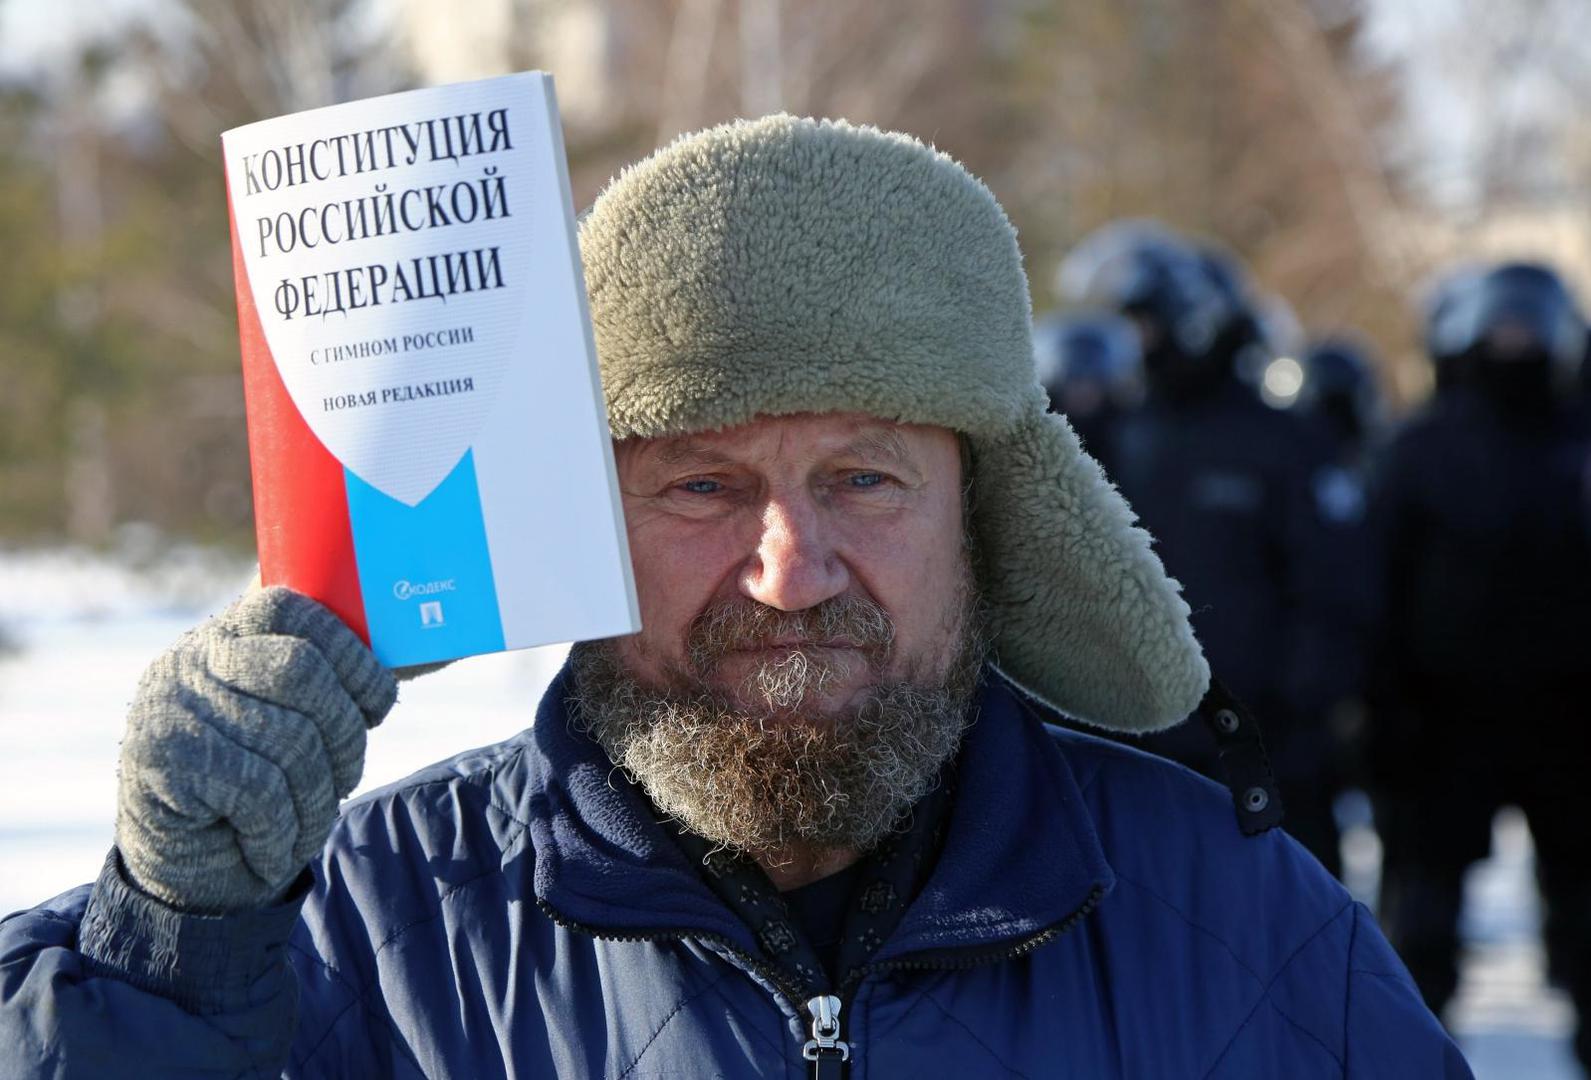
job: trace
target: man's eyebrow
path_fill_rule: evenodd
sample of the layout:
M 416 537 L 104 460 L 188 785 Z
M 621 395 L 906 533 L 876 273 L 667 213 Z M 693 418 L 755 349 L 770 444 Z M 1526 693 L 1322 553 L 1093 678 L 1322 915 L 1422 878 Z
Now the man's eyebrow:
M 673 465 L 684 463 L 708 465 L 720 465 L 730 463 L 732 459 L 721 452 L 686 439 L 677 439 L 669 441 L 656 450 L 656 460 L 662 464 Z
M 898 432 L 887 428 L 875 428 L 864 431 L 844 447 L 842 452 L 870 459 L 879 459 L 898 464 L 912 464 L 912 458 L 905 441 Z

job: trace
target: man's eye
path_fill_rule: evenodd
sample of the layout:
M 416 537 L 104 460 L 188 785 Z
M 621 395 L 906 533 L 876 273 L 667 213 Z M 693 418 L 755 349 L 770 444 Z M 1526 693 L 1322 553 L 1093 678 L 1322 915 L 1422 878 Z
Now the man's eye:
M 723 485 L 719 481 L 708 479 L 702 479 L 698 478 L 685 481 L 678 486 L 689 493 L 706 495 L 715 494 L 723 489 Z
M 884 474 L 875 472 L 853 473 L 846 479 L 850 486 L 857 488 L 869 488 L 881 485 L 887 480 Z

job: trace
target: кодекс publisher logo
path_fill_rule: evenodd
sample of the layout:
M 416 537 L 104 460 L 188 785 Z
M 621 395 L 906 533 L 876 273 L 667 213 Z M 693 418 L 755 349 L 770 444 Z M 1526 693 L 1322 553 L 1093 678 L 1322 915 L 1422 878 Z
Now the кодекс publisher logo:
M 405 601 L 415 597 L 429 596 L 456 591 L 455 579 L 413 583 L 405 579 L 396 581 L 392 588 L 393 596 L 400 601 Z

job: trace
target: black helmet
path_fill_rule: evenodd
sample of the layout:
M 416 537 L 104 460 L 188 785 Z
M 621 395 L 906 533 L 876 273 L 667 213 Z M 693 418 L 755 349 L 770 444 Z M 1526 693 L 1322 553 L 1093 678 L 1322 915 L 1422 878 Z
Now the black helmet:
M 1295 355 L 1301 338 L 1296 316 L 1287 302 L 1278 295 L 1256 293 L 1242 263 L 1234 254 L 1213 244 L 1205 244 L 1197 250 L 1201 268 L 1229 305 L 1230 313 L 1225 322 L 1215 351 L 1231 360 L 1234 371 L 1241 380 L 1252 387 L 1261 387 L 1268 364 L 1277 357 Z
M 1156 222 L 1132 220 L 1110 223 L 1086 237 L 1061 264 L 1058 277 L 1061 293 L 1074 302 L 1131 316 L 1142 326 L 1148 323 L 1144 351 L 1151 355 L 1168 346 L 1184 358 L 1203 358 L 1217 343 L 1218 336 L 1240 312 L 1234 298 L 1210 272 L 1199 249 Z
M 1225 249 L 1212 244 L 1201 244 L 1194 251 L 1202 271 L 1211 284 L 1217 289 L 1234 312 L 1241 311 L 1248 308 L 1250 290 L 1246 272 L 1237 257 Z
M 1137 336 L 1131 324 L 1119 316 L 1101 312 L 1044 317 L 1035 322 L 1034 332 L 1036 369 L 1040 381 L 1050 396 L 1053 411 L 1075 415 L 1091 412 L 1109 403 L 1129 405 L 1142 379 L 1142 359 Z
M 1473 304 L 1463 308 L 1469 317 L 1457 327 L 1466 346 L 1488 354 L 1507 355 L 1536 351 L 1571 376 L 1577 373 L 1585 351 L 1586 322 L 1561 279 L 1548 267 L 1531 263 L 1507 263 L 1494 268 L 1477 282 Z
M 1516 261 L 1490 267 L 1468 266 L 1442 276 L 1431 291 L 1427 302 L 1426 343 L 1428 353 L 1439 366 L 1448 361 L 1482 353 L 1514 355 L 1532 351 L 1550 359 L 1553 365 L 1571 374 L 1577 372 L 1586 350 L 1587 323 L 1559 276 L 1547 266 Z
M 1381 404 L 1368 347 L 1346 336 L 1335 336 L 1312 343 L 1302 356 L 1304 376 L 1296 407 L 1308 414 L 1319 416 L 1345 441 L 1356 443 L 1379 422 Z
M 1555 271 L 1536 263 L 1512 262 L 1492 267 L 1465 289 L 1452 310 L 1447 345 L 1469 360 L 1476 386 L 1496 405 L 1510 411 L 1537 412 L 1552 407 L 1554 399 L 1573 393 L 1586 349 L 1587 325 L 1572 296 Z

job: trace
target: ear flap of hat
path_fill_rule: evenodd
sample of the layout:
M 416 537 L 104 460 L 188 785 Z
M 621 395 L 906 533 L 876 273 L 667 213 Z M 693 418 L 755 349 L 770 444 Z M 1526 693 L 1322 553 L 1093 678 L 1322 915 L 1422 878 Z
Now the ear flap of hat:
M 1037 407 L 1012 431 L 992 438 L 971 436 L 975 505 L 973 516 L 981 554 L 981 580 L 989 610 L 996 662 L 1012 679 L 1073 718 L 1118 731 L 1149 732 L 1174 725 L 1195 710 L 1209 683 L 1209 670 L 1189 623 L 1189 608 L 1150 547 L 1150 535 L 1134 525 L 1130 507 L 1106 480 L 1098 464 L 1083 452 L 1067 421 Z

